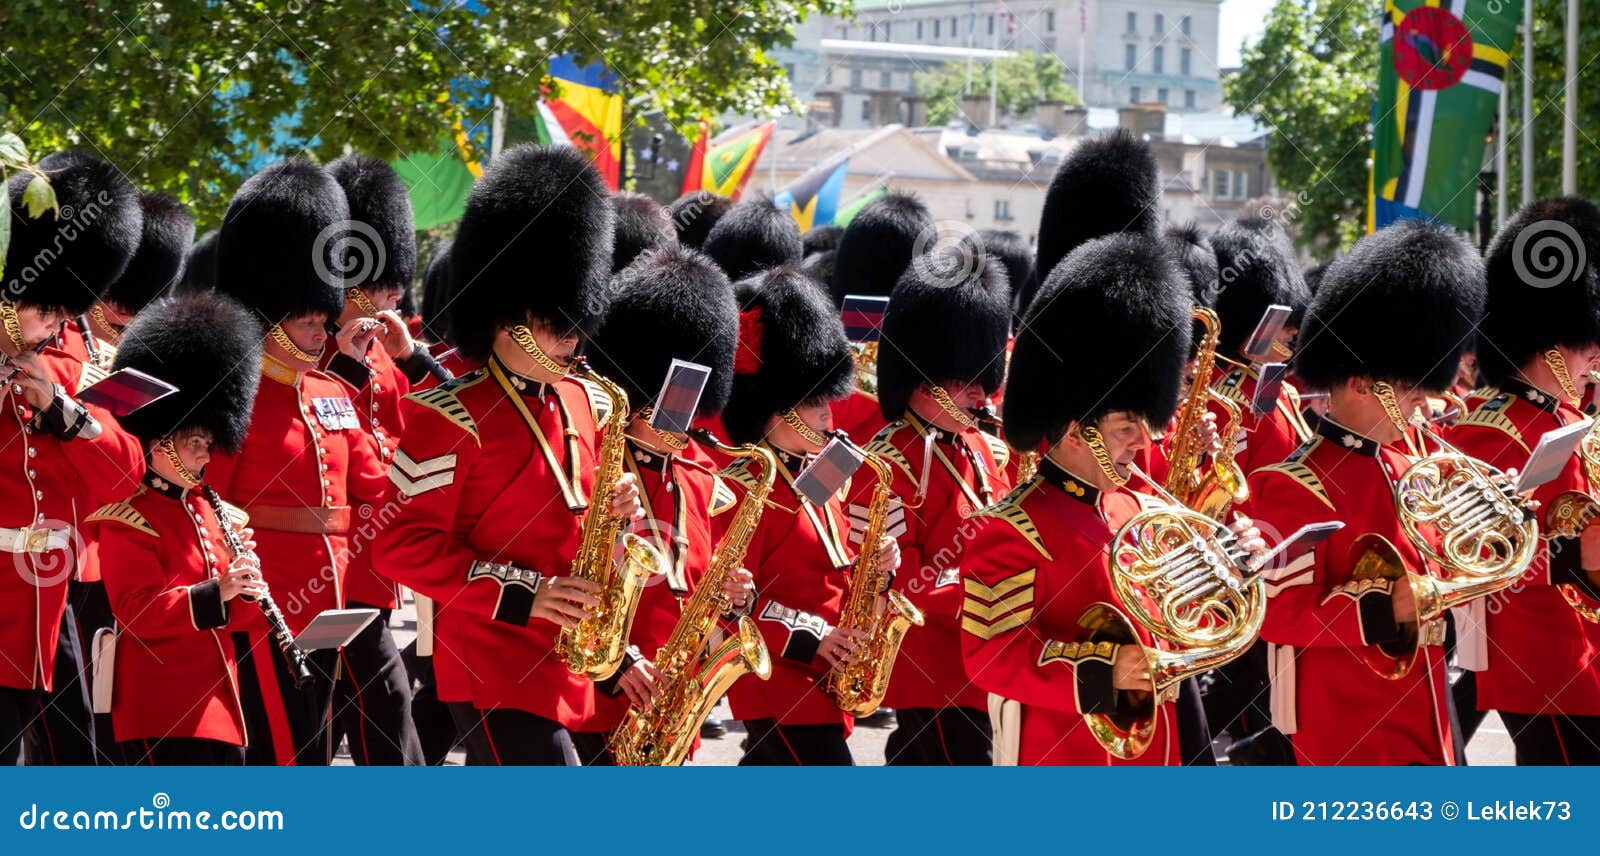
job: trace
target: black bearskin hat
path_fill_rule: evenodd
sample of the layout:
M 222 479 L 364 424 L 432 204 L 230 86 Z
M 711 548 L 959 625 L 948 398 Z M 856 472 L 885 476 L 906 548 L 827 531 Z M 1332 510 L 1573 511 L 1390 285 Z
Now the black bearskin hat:
M 1311 389 L 1327 390 L 1353 377 L 1416 385 L 1432 391 L 1447 389 L 1456 377 L 1460 356 L 1483 312 L 1486 290 L 1483 263 L 1464 237 L 1452 228 L 1419 220 L 1405 220 L 1361 238 L 1348 254 L 1331 263 L 1299 329 L 1292 368 Z
M 1019 323 L 1029 301 L 1038 290 L 1038 279 L 1035 271 L 1033 253 L 1024 237 L 1014 230 L 987 229 L 979 231 L 980 245 L 987 254 L 1000 262 L 1008 280 L 1008 293 L 1012 302 L 1014 320 Z
M 836 250 L 843 233 L 843 228 L 836 225 L 828 224 L 814 227 L 802 235 L 803 255 L 807 259 L 819 253 Z
M 738 203 L 723 216 L 711 230 L 701 249 L 721 267 L 731 280 L 739 280 L 771 268 L 802 261 L 803 243 L 797 226 L 788 212 L 775 206 L 769 196 Z
M 452 336 L 464 357 L 484 361 L 491 355 L 496 330 L 525 322 L 528 313 L 561 331 L 589 332 L 603 318 L 614 244 L 614 214 L 607 185 L 584 153 L 577 148 L 521 145 L 499 154 L 472 189 L 450 253 L 455 292 L 450 318 Z
M 24 200 L 25 190 L 35 176 L 24 170 L 13 175 L 6 186 L 10 208 L 11 238 L 4 265 L 4 287 L 0 291 L 0 300 L 62 310 L 74 315 L 86 312 L 124 271 L 140 243 L 142 218 L 137 189 L 109 162 L 93 154 L 71 151 L 50 154 L 36 165 L 47 175 L 60 212 L 46 210 L 37 219 L 29 216 Z
M 415 229 L 408 188 L 390 165 L 369 156 L 353 154 L 334 160 L 326 169 L 345 192 L 352 227 L 347 231 L 349 258 L 344 269 L 344 287 L 368 287 L 375 286 L 408 288 L 414 278 L 416 262 Z M 353 224 L 364 224 L 370 231 Z
M 913 261 L 892 292 L 884 315 L 877 362 L 879 404 L 885 418 L 892 421 L 903 417 L 913 391 L 923 382 L 938 384 L 954 381 L 977 381 L 991 395 L 1002 385 L 1005 369 L 1005 349 L 1011 323 L 1010 292 L 1003 263 L 991 256 L 972 252 L 971 244 L 941 249 Z
M 1056 264 L 1085 241 L 1117 232 L 1154 233 L 1161 218 L 1159 166 L 1149 145 L 1122 128 L 1105 134 L 1084 139 L 1061 162 L 1046 193 L 1039 230 L 1036 270 L 1040 279 L 1047 279 Z
M 254 314 L 229 297 L 208 291 L 159 299 L 137 314 L 127 327 L 118 346 L 113 369 L 135 368 L 175 386 L 177 391 L 118 419 L 125 429 L 147 443 L 190 428 L 207 429 L 222 452 L 237 452 L 245 440 L 261 373 L 262 342 Z
M 834 277 L 831 283 L 835 307 L 842 307 L 845 295 L 888 296 L 917 253 L 926 248 L 918 246 L 919 241 L 927 241 L 927 249 L 932 247 L 934 220 L 924 204 L 913 194 L 891 191 L 867 204 L 854 217 L 841 236 L 834 261 Z
M 1328 266 L 1328 262 L 1319 262 L 1303 270 L 1303 278 L 1307 287 L 1308 299 L 1315 296 Z
M 182 275 L 174 290 L 177 293 L 189 293 L 209 291 L 215 289 L 216 279 L 218 230 L 212 229 L 201 236 L 188 249 Z
M 653 199 L 643 194 L 630 192 L 619 192 L 612 197 L 616 217 L 612 269 L 614 273 L 626 268 L 642 253 L 677 243 L 677 232 L 667 211 Z
M 1292 246 L 1282 227 L 1269 218 L 1242 218 L 1222 225 L 1210 238 L 1217 265 L 1218 291 L 1214 304 L 1222 326 L 1218 352 L 1236 359 L 1269 305 L 1280 304 L 1291 308 L 1291 325 L 1302 316 L 1311 298 Z
M 142 236 L 139 246 L 123 273 L 107 290 L 104 299 L 131 313 L 136 313 L 153 301 L 167 293 L 183 274 L 187 254 L 194 236 L 194 218 L 186 207 L 170 197 L 152 193 L 143 193 L 138 197 L 142 215 Z
M 761 441 L 768 418 L 807 401 L 842 398 L 854 389 L 854 357 L 839 315 L 822 292 L 798 267 L 784 266 L 765 273 L 749 304 L 742 310 L 732 393 L 722 418 L 733 443 Z
M 326 313 L 330 322 L 338 317 L 344 304 L 343 273 L 346 257 L 344 234 L 350 217 L 343 190 L 325 170 L 309 161 L 294 159 L 271 164 L 246 180 L 230 202 L 218 238 L 216 288 L 254 312 L 265 328 L 313 312 Z
M 452 242 L 447 239 L 440 243 L 429 261 L 423 276 L 422 313 L 424 336 L 431 342 L 449 342 L 449 318 L 453 296 L 453 283 L 450 256 Z
M 1035 451 L 1058 440 L 1070 423 L 1091 424 L 1113 411 L 1130 411 L 1157 428 L 1165 426 L 1176 409 L 1190 343 L 1190 293 L 1182 275 L 1155 235 L 1131 232 L 1094 239 L 1076 249 L 1051 271 L 1026 315 L 1014 347 L 1002 410 L 1009 444 L 1022 451 Z
M 1210 308 L 1215 305 L 1219 288 L 1219 277 L 1217 257 L 1208 238 L 1202 233 L 1197 224 L 1191 223 L 1171 226 L 1162 231 L 1162 239 L 1189 285 L 1194 305 Z
M 700 401 L 700 413 L 713 415 L 725 408 L 733 385 L 733 365 L 739 330 L 738 311 L 730 282 L 715 263 L 698 251 L 672 246 L 645 253 L 612 279 L 612 301 L 605 320 L 587 351 L 594 369 L 620 385 L 628 394 L 631 407 L 638 411 L 655 400 L 674 357 L 708 366 L 712 371 Z
M 1557 345 L 1576 347 L 1600 343 L 1600 207 L 1579 197 L 1560 197 L 1531 202 L 1518 211 L 1495 236 L 1486 257 L 1488 296 L 1484 319 L 1478 331 L 1483 344 L 1478 347 L 1479 367 L 1490 382 L 1496 385 L 1514 376 L 1529 359 Z
M 677 232 L 678 241 L 681 245 L 701 250 L 714 225 L 734 206 L 733 200 L 704 190 L 685 193 L 668 206 L 668 211 Z
M 800 267 L 807 274 L 828 294 L 831 301 L 831 284 L 835 273 L 837 254 L 837 250 L 825 250 L 804 258 Z

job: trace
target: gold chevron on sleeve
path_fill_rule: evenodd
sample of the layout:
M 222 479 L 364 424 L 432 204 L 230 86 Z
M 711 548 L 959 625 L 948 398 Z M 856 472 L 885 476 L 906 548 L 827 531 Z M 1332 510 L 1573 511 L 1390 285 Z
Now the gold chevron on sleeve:
M 963 579 L 964 590 L 969 597 L 992 603 L 997 601 L 1017 589 L 1024 587 L 1031 588 L 1036 579 L 1037 569 L 1030 569 L 998 581 L 994 586 L 989 586 L 969 576 Z
M 142 514 L 130 504 L 124 501 L 107 504 L 86 518 L 85 522 L 102 521 L 112 521 L 120 523 L 154 537 L 160 537 Z
M 1025 624 L 1032 618 L 1034 609 L 1030 608 L 1014 613 L 991 624 L 986 624 L 969 616 L 962 616 L 962 630 L 982 640 L 986 641 L 1002 633 L 1012 630 Z

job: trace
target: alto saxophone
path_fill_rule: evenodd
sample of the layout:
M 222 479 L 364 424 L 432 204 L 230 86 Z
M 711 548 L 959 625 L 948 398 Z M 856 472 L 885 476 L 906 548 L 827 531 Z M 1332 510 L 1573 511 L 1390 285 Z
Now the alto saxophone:
M 765 681 L 772 673 L 769 652 L 759 631 L 748 616 L 739 617 L 736 634 L 713 648 L 709 647 L 720 616 L 731 612 L 731 603 L 724 590 L 724 582 L 741 566 L 775 480 L 777 463 L 771 452 L 751 445 L 729 446 L 705 431 L 695 431 L 696 438 L 728 455 L 759 461 L 763 474 L 741 503 L 672 632 L 653 660 L 662 675 L 663 691 L 656 703 L 645 708 L 631 707 L 609 746 L 618 765 L 678 766 L 684 762 L 702 723 L 715 705 L 738 679 L 750 673 Z
M 562 630 L 557 639 L 557 652 L 570 671 L 600 681 L 614 674 L 623 661 L 633 620 L 644 588 L 650 577 L 664 573 L 666 564 L 659 550 L 641 537 L 623 531 L 628 522 L 609 514 L 610 497 L 623 472 L 625 448 L 624 430 L 629 412 L 627 395 L 620 387 L 592 370 L 585 361 L 578 360 L 571 371 L 598 386 L 611 400 L 611 413 L 600 429 L 604 432 L 598 455 L 598 470 L 582 526 L 580 544 L 571 566 L 571 576 L 597 583 L 599 604 L 575 627 Z M 620 540 L 621 557 L 614 555 Z
M 1231 504 L 1245 501 L 1249 495 L 1245 475 L 1236 462 L 1236 435 L 1242 419 L 1242 411 L 1236 403 L 1216 393 L 1211 387 L 1215 366 L 1215 353 L 1222 329 L 1215 311 L 1197 306 L 1191 309 L 1191 317 L 1200 322 L 1205 330 L 1197 349 L 1195 373 L 1173 430 L 1174 439 L 1168 456 L 1169 474 L 1164 488 L 1184 505 L 1212 518 L 1221 518 Z M 1208 402 L 1215 400 L 1228 414 L 1225 425 L 1220 427 L 1221 447 L 1208 467 L 1201 464 L 1205 451 L 1199 430 Z
M 856 445 L 841 431 L 831 431 L 828 435 L 847 445 L 860 455 L 877 478 L 859 553 L 852 568 L 847 600 L 838 623 L 838 628 L 858 630 L 868 635 L 861 654 L 849 665 L 834 670 L 829 676 L 828 687 L 840 708 L 857 716 L 869 715 L 881 705 L 901 643 L 910 627 L 924 625 L 924 614 L 899 591 L 888 590 L 886 606 L 880 615 L 877 603 L 889 580 L 889 571 L 879 563 L 877 546 L 883 537 L 892 494 L 891 490 L 892 472 L 887 462 Z
M 1149 507 L 1129 519 L 1116 532 L 1109 547 L 1108 570 L 1117 603 L 1094 603 L 1078 621 L 1090 631 L 1092 643 L 1137 644 L 1144 649 L 1155 694 L 1154 700 L 1130 714 L 1084 714 L 1092 735 L 1111 756 L 1126 760 L 1141 757 L 1154 739 L 1160 704 L 1176 699 L 1181 681 L 1226 664 L 1247 652 L 1259 635 L 1265 617 L 1267 600 L 1260 570 L 1249 570 L 1235 534 L 1217 521 L 1185 506 L 1150 482 L 1169 505 Z M 1145 628 L 1156 644 L 1143 647 L 1135 626 Z M 1149 483 L 1149 478 L 1135 467 L 1133 471 Z

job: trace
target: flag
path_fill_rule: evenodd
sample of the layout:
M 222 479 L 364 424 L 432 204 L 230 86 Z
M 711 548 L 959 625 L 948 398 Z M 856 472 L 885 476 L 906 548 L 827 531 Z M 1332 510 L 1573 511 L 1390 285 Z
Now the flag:
M 842 208 L 834 217 L 833 224 L 842 227 L 847 226 L 856 214 L 869 203 L 887 193 L 887 184 L 880 184 L 872 188 L 868 189 Z
M 847 337 L 850 341 L 859 343 L 880 341 L 881 335 L 881 325 L 889 301 L 889 297 L 848 294 L 844 297 L 841 313 L 841 318 L 846 329 Z
M 482 166 L 476 154 L 488 142 L 474 139 L 477 135 L 468 133 L 458 120 L 452 137 L 442 139 L 435 152 L 415 152 L 393 161 L 391 165 L 407 187 L 412 208 L 415 229 L 422 230 L 459 219 L 464 211 L 467 198 L 476 179 L 482 176 Z M 482 136 L 487 137 L 486 128 L 481 128 Z
M 602 176 L 613 190 L 619 188 L 621 171 L 623 118 L 623 96 L 614 92 L 615 79 L 598 63 L 580 69 L 568 54 L 551 60 L 549 76 L 555 85 L 546 84 L 535 120 L 535 131 L 538 141 L 546 145 L 572 145 L 588 153 Z
M 1374 138 L 1369 193 L 1369 232 L 1401 219 L 1426 217 L 1470 231 L 1475 219 L 1475 201 L 1486 136 L 1492 126 L 1521 9 L 1520 0 L 1385 0 L 1381 21 L 1378 90 L 1373 109 Z
M 774 204 L 789 211 L 802 233 L 807 232 L 813 227 L 834 224 L 848 171 L 849 159 L 845 158 L 833 164 L 828 164 L 811 170 L 778 192 L 774 198 Z
M 700 136 L 694 145 L 682 192 L 708 191 L 738 201 L 753 172 L 756 163 L 775 130 L 776 121 L 770 121 L 731 130 L 715 139 L 709 139 L 709 124 L 702 122 Z

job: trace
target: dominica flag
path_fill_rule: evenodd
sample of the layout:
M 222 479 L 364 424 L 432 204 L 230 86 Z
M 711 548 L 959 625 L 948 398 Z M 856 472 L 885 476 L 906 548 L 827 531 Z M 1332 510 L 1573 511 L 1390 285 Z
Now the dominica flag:
M 686 172 L 682 192 L 708 191 L 738 201 L 753 172 L 762 151 L 772 136 L 776 122 L 770 121 L 731 129 L 714 139 L 710 138 L 708 123 L 702 123 L 700 136 L 692 148 L 689 165 Z
M 843 190 L 848 171 L 849 158 L 845 158 L 834 164 L 825 164 L 809 171 L 777 193 L 774 198 L 774 204 L 789 211 L 803 234 L 816 226 L 833 224 L 838 213 Z
M 623 97 L 615 92 L 615 78 L 599 63 L 579 68 L 568 54 L 552 59 L 548 75 L 555 84 L 545 84 L 535 123 L 536 138 L 545 145 L 574 145 L 590 155 L 602 176 L 613 190 L 619 187 L 621 169 L 623 120 Z
M 1373 165 L 1369 189 L 1369 231 L 1406 218 L 1430 218 L 1470 231 L 1474 223 L 1476 192 L 1486 138 L 1494 119 L 1517 24 L 1521 16 L 1521 0 L 1385 0 L 1381 19 L 1379 85 L 1373 111 Z

